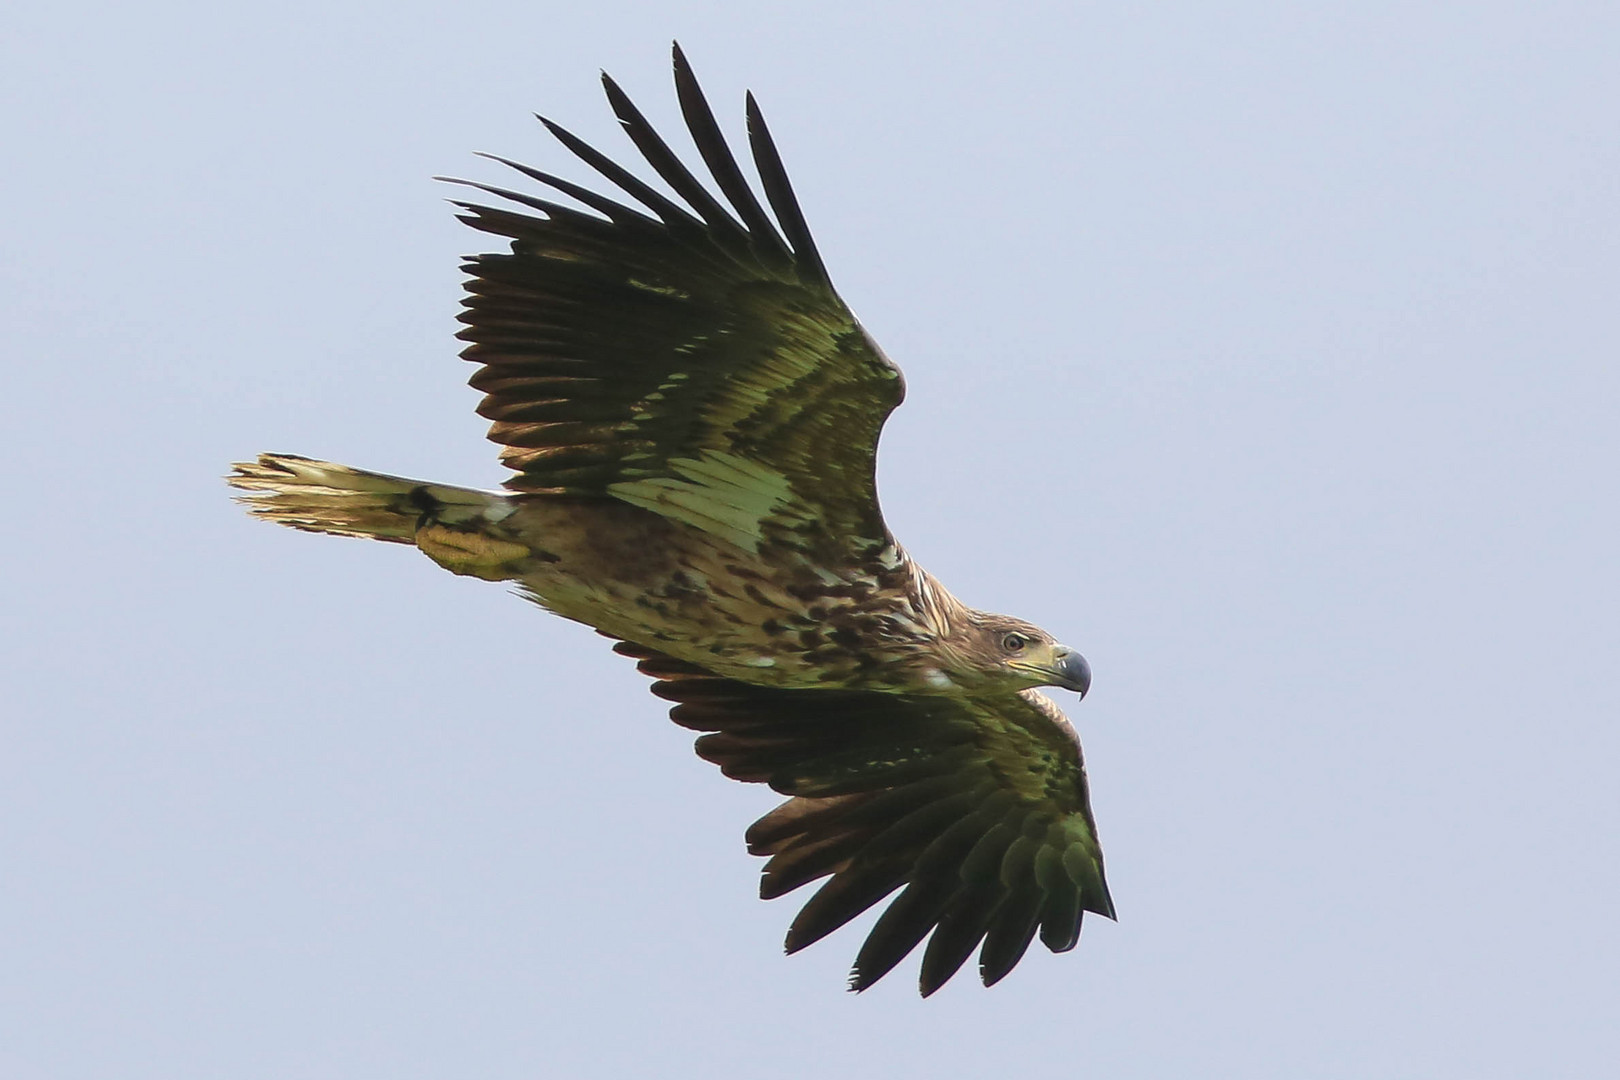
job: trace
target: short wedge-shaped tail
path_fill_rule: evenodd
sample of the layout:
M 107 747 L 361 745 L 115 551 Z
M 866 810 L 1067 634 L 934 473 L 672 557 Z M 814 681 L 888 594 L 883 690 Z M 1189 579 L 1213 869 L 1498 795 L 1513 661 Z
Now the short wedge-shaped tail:
M 293 455 L 265 453 L 254 462 L 235 463 L 227 482 L 250 493 L 238 498 L 257 518 L 307 531 L 411 544 L 418 543 L 418 530 L 430 522 L 453 527 L 481 520 L 498 520 L 510 513 L 509 498 L 499 494 L 417 481 Z

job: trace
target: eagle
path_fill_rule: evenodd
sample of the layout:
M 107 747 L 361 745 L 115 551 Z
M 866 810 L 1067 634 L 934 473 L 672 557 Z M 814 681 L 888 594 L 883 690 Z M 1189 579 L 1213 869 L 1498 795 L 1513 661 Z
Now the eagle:
M 695 752 L 735 780 L 764 783 L 788 798 L 746 830 L 747 851 L 765 857 L 759 895 L 767 900 L 822 881 L 791 923 L 784 947 L 793 954 L 898 892 L 859 946 L 848 988 L 870 988 L 926 938 L 918 988 L 930 996 L 975 952 L 986 987 L 1006 977 L 1037 936 L 1054 953 L 1075 947 L 1085 912 L 1113 917 L 1077 733 L 1040 686 L 1087 693 L 1092 675 L 1084 657 L 1029 621 L 968 608 L 911 559 L 886 527 L 875 491 L 879 430 L 903 396 L 903 378 L 834 290 L 758 105 L 746 95 L 747 140 L 764 204 L 729 147 L 679 45 L 674 46 L 674 83 L 681 113 L 714 188 L 697 179 L 610 76 L 601 77 L 612 112 L 672 198 L 550 120 L 538 118 L 559 142 L 621 193 L 615 198 L 512 160 L 491 157 L 541 187 L 541 195 L 457 179 L 485 201 L 455 201 L 460 221 L 506 242 L 507 250 L 468 257 L 460 337 L 502 462 L 514 472 L 501 494 L 427 483 L 288 454 L 263 453 L 227 477 L 254 516 L 301 530 L 411 545 L 456 575 L 509 582 L 545 609 L 594 628 L 637 664 L 678 725 L 700 733 Z

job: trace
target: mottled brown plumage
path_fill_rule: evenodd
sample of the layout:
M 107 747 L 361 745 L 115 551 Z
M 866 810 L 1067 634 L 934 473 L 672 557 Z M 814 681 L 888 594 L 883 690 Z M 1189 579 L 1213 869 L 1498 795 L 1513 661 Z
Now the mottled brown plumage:
M 1074 946 L 1084 910 L 1112 916 L 1077 738 L 1058 708 L 1032 688 L 1052 684 L 1085 692 L 1091 675 L 1082 658 L 1027 622 L 967 608 L 910 560 L 885 527 L 874 491 L 878 431 L 903 394 L 901 377 L 833 291 L 757 106 L 748 98 L 749 139 L 769 210 L 756 199 L 677 48 L 675 87 L 688 128 L 724 203 L 687 170 L 611 79 L 603 78 L 610 102 L 632 142 L 680 202 L 663 195 L 550 121 L 558 140 L 636 203 L 637 209 L 527 166 L 505 163 L 587 209 L 482 184 L 469 185 L 524 209 L 458 202 L 469 225 L 509 240 L 510 250 L 471 258 L 461 336 L 503 461 L 515 470 L 505 495 L 427 484 L 287 455 L 262 455 L 230 477 L 257 516 L 306 530 L 411 543 L 452 572 L 516 583 L 542 606 L 614 637 L 670 702 L 675 722 L 703 733 L 696 750 L 734 779 L 766 783 L 791 798 L 748 830 L 749 851 L 768 857 L 760 893 L 768 899 L 825 878 L 789 930 L 788 952 L 814 942 L 900 889 L 859 950 L 850 985 L 867 988 L 928 936 L 920 979 L 924 995 L 944 983 L 976 948 L 987 986 L 1011 970 L 1036 934 L 1055 952 Z

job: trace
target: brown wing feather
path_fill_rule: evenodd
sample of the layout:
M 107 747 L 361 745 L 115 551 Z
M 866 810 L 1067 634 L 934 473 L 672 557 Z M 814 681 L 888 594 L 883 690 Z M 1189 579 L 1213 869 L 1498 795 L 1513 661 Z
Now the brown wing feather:
M 767 688 L 721 678 L 635 645 L 619 644 L 655 682 L 654 693 L 676 703 L 670 715 L 680 725 L 703 732 L 696 751 L 735 779 L 764 783 L 792 797 L 748 829 L 749 851 L 769 856 L 760 891 L 769 900 L 818 879 L 828 879 L 795 918 L 785 943 L 791 953 L 829 934 L 902 887 L 863 943 L 851 974 L 851 988 L 861 991 L 876 982 L 931 933 L 921 967 L 920 989 L 927 996 L 949 979 L 976 948 L 980 950 L 980 978 L 989 986 L 1015 966 L 1037 932 L 1053 952 L 1074 947 L 1085 910 L 1113 917 L 1077 737 L 1057 707 L 1035 691 L 986 698 Z
M 541 214 L 463 203 L 469 225 L 511 239 L 511 252 L 472 257 L 463 316 L 464 357 L 482 365 L 470 382 L 487 394 L 480 408 L 515 475 L 507 486 L 526 492 L 617 497 L 750 546 L 767 534 L 828 553 L 862 553 L 888 539 L 875 496 L 875 453 L 880 427 L 903 396 L 902 379 L 830 286 L 762 120 L 751 109 L 750 140 L 785 240 L 746 183 L 685 61 L 677 52 L 676 85 L 691 134 L 731 212 L 690 173 L 615 84 L 606 81 L 610 102 L 640 153 L 687 206 L 666 198 L 563 129 L 547 124 L 568 148 L 643 208 L 634 209 L 534 169 L 512 167 L 605 215 L 597 217 L 538 198 L 473 184 Z

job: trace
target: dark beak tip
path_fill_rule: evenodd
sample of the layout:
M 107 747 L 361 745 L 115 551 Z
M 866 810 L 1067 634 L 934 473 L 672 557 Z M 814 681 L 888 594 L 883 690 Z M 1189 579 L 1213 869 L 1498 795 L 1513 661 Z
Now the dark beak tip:
M 1062 661 L 1061 672 L 1065 680 L 1066 688 L 1076 691 L 1082 699 L 1090 689 L 1092 678 L 1091 666 L 1082 655 L 1076 652 L 1071 652 Z

